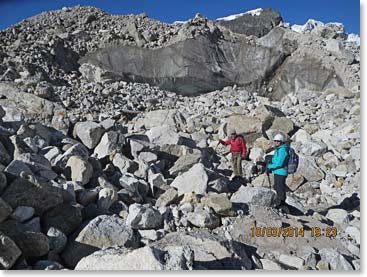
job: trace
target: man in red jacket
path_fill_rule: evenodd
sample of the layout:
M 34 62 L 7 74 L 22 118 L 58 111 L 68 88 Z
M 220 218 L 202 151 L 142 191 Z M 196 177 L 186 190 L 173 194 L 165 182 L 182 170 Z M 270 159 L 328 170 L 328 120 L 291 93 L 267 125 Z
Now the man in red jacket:
M 240 177 L 242 177 L 242 161 L 246 156 L 246 143 L 243 137 L 237 135 L 235 130 L 231 130 L 233 131 L 230 131 L 231 136 L 228 140 L 224 141 L 223 140 L 219 140 L 220 143 L 224 145 L 230 145 L 230 151 L 232 154 L 232 158 L 233 178 Z

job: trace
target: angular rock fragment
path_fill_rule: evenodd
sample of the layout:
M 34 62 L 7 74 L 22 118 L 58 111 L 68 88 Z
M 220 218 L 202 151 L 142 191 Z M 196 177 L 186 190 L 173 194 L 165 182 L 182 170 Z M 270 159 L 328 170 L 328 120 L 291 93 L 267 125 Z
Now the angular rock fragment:
M 154 229 L 159 227 L 162 223 L 163 219 L 161 215 L 158 210 L 155 209 L 146 205 L 135 204 L 131 204 L 129 208 L 129 213 L 126 222 L 127 225 L 132 227 L 134 229 Z
M 170 186 L 178 189 L 178 194 L 179 196 L 187 192 L 194 192 L 200 195 L 205 195 L 206 193 L 208 180 L 208 176 L 206 172 L 203 164 L 199 163 L 193 166 L 188 171 L 177 177 L 175 179 L 170 185 Z
M 80 122 L 75 125 L 74 130 L 76 136 L 81 140 L 84 145 L 90 149 L 92 149 L 97 146 L 98 142 L 99 143 L 102 136 L 105 131 L 103 127 L 102 127 L 98 124 L 94 122 Z
M 139 237 L 131 228 L 127 226 L 124 220 L 115 215 L 110 216 L 106 215 L 101 215 L 90 221 L 80 232 L 76 234 L 76 238 L 68 243 L 61 255 L 67 266 L 74 268 L 81 259 L 100 249 L 117 245 L 130 248 L 135 248 L 139 247 Z

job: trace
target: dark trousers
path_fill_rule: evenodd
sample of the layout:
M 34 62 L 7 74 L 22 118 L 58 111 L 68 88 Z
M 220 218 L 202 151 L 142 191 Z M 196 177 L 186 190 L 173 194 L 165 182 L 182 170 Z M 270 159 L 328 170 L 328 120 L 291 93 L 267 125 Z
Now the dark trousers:
M 274 188 L 277 193 L 277 198 L 282 202 L 284 202 L 286 198 L 286 176 L 275 174 L 274 175 Z
M 237 176 L 242 177 L 242 158 L 241 153 L 232 153 L 232 167 L 234 176 Z

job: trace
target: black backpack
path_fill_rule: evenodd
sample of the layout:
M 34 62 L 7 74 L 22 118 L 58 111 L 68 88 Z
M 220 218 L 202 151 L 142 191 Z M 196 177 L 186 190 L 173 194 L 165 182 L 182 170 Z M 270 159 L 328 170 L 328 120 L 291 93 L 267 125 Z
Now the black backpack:
M 288 153 L 289 155 L 288 159 L 288 163 L 287 167 L 288 173 L 295 173 L 297 170 L 299 162 L 299 157 L 296 153 L 293 148 L 289 147 Z

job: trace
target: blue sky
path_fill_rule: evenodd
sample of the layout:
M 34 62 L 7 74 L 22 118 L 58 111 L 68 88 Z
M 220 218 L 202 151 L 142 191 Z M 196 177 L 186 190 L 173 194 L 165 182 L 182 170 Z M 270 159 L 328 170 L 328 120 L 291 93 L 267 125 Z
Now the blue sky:
M 303 24 L 307 19 L 311 18 L 326 22 L 342 22 L 345 26 L 347 33 L 360 33 L 360 0 L 88 0 L 0 0 L 0 30 L 8 27 L 26 18 L 37 14 L 43 11 L 59 9 L 65 6 L 72 6 L 80 4 L 94 6 L 113 14 L 125 14 L 146 12 L 150 18 L 155 18 L 170 23 L 176 20 L 185 20 L 192 17 L 198 12 L 211 19 L 225 16 L 242 12 L 260 7 L 270 7 L 280 12 L 284 20 L 293 24 Z

